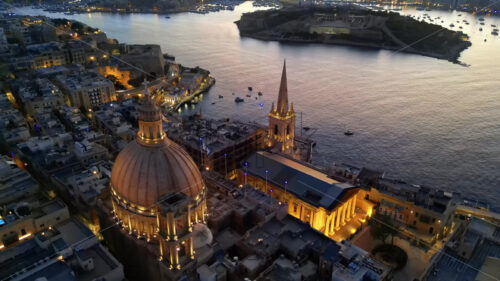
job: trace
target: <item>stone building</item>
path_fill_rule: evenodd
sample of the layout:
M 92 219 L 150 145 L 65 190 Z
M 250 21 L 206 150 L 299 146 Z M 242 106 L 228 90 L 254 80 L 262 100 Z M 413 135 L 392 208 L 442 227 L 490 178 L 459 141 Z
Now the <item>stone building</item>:
M 151 248 L 146 259 L 160 261 L 158 267 L 153 266 L 151 278 L 163 280 L 178 280 L 181 275 L 194 273 L 196 262 L 193 236 L 207 228 L 203 226 L 207 215 L 205 198 L 206 190 L 201 174 L 197 166 L 185 150 L 168 138 L 162 127 L 162 114 L 160 110 L 152 101 L 145 87 L 145 98 L 139 110 L 139 129 L 136 140 L 132 141 L 118 155 L 113 167 L 111 177 L 111 192 L 113 211 L 117 223 L 121 225 L 124 230 L 121 235 L 130 236 L 136 240 L 144 239 L 152 243 L 142 248 Z
M 359 188 L 347 183 L 341 183 L 329 177 L 324 173 L 311 166 L 281 155 L 264 151 L 260 151 L 253 154 L 246 159 L 238 173 L 238 182 L 242 185 L 250 185 L 287 205 L 289 214 L 307 223 L 313 228 L 336 240 L 346 239 L 357 230 L 370 214 L 371 208 L 364 207 L 362 198 L 358 197 Z
M 73 107 L 83 107 L 86 109 L 91 109 L 105 103 L 112 101 L 116 101 L 115 89 L 113 83 L 99 74 L 92 72 L 79 72 L 77 73 L 56 75 L 55 82 L 59 87 L 66 98 L 66 102 L 70 104 Z

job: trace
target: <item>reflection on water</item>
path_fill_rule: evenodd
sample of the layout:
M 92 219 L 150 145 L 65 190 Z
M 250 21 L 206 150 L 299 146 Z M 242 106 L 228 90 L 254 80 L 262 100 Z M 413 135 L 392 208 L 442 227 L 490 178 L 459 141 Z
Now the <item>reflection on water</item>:
M 103 30 L 121 42 L 161 44 L 163 51 L 176 56 L 177 61 L 190 66 L 197 65 L 209 69 L 218 82 L 200 104 L 206 116 L 236 118 L 264 123 L 272 101 L 276 99 L 283 58 L 287 59 L 289 96 L 297 112 L 303 112 L 303 125 L 318 129 L 313 136 L 318 142 L 317 152 L 314 156 L 315 163 L 325 166 L 333 162 L 342 162 L 387 171 L 389 175 L 422 184 L 460 191 L 470 196 L 492 201 L 500 196 L 500 192 L 496 187 L 500 185 L 500 98 L 498 75 L 500 67 L 500 39 L 490 34 L 490 24 L 500 24 L 499 18 L 486 18 L 482 33 L 477 18 L 467 13 L 459 17 L 457 12 L 403 10 L 402 13 L 418 15 L 429 14 L 432 18 L 441 17 L 446 27 L 453 21 L 467 19 L 470 25 L 461 24 L 464 32 L 471 36 L 473 46 L 462 53 L 460 60 L 472 66 L 464 67 L 448 62 L 422 56 L 367 49 L 309 44 L 284 44 L 241 38 L 234 23 L 243 12 L 254 10 L 248 1 L 234 10 L 204 15 L 194 14 L 177 14 L 168 19 L 159 15 L 84 14 L 71 17 Z M 246 99 L 243 103 L 235 104 L 233 93 Z M 254 88 L 253 98 L 246 98 L 248 85 Z M 347 138 L 343 133 L 345 126 L 356 134 Z M 25 9 L 25 13 L 37 14 L 41 12 Z M 264 96 L 255 98 L 257 91 L 262 91 Z M 500 203 L 491 202 L 498 208 Z M 65 17 L 61 15 L 47 14 L 52 16 Z

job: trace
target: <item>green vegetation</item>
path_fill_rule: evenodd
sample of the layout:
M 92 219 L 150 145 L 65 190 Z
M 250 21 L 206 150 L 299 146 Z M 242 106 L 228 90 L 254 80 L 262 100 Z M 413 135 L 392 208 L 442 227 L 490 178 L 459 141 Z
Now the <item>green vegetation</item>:
M 393 241 L 394 237 L 397 233 L 397 229 L 393 224 L 391 218 L 385 215 L 380 214 L 376 213 L 370 221 L 371 223 L 371 235 L 375 238 L 381 241 L 385 244 L 386 239 L 390 236 L 391 236 L 391 244 L 393 244 Z
M 411 46 L 422 51 L 430 52 L 445 53 L 449 51 L 450 46 L 454 46 L 459 45 L 468 39 L 468 36 L 462 33 L 449 30 L 438 25 L 432 24 L 422 21 L 418 21 L 409 17 L 403 17 L 396 13 L 386 13 L 388 20 L 386 21 L 386 25 L 397 38 L 407 44 L 411 44 L 415 42 L 418 42 Z
M 356 9 L 343 7 L 321 8 L 299 8 L 295 7 L 276 10 L 269 10 L 246 13 L 236 23 L 240 31 L 240 35 L 259 39 L 266 40 L 349 45 L 394 50 L 415 53 L 456 62 L 462 51 L 471 45 L 467 36 L 461 32 L 452 31 L 437 25 L 421 22 L 406 16 L 391 12 L 380 12 L 362 9 Z

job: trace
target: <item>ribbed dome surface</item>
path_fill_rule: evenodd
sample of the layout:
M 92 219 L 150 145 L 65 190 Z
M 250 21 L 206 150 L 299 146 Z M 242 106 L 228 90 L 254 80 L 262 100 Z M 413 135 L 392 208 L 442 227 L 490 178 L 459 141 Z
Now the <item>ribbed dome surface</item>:
M 111 179 L 111 184 L 120 197 L 124 198 L 132 203 L 148 208 L 153 207 L 158 201 L 161 196 L 167 194 L 174 192 L 182 192 L 192 198 L 196 196 L 203 188 L 203 183 L 201 175 L 198 168 L 192 159 L 183 148 L 167 138 L 163 141 L 163 145 L 151 147 L 139 144 L 136 140 L 131 142 L 121 151 L 117 157 L 112 170 Z

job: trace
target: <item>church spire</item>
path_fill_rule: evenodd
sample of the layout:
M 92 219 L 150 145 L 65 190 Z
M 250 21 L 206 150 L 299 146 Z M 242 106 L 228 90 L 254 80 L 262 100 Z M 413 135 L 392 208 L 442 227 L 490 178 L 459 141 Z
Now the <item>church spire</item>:
M 280 84 L 277 108 L 278 113 L 283 116 L 288 112 L 288 95 L 287 84 L 286 65 L 286 61 L 285 59 L 283 67 L 281 80 Z

